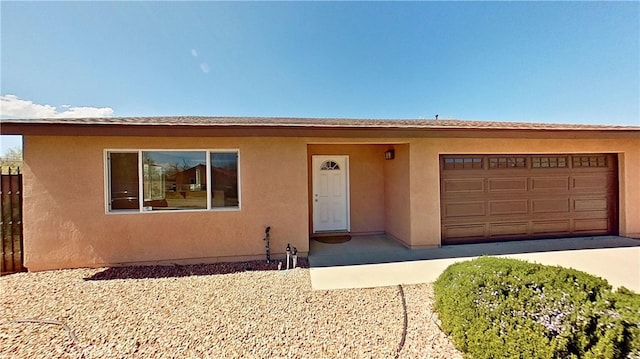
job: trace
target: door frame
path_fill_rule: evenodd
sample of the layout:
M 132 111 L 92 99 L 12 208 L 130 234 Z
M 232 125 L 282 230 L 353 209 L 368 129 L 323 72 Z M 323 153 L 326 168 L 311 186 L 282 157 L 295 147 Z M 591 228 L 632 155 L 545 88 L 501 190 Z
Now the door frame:
M 346 232 L 351 232 L 350 213 L 350 170 L 349 155 L 312 155 L 311 158 L 310 164 L 312 168 L 311 173 L 311 182 L 312 186 L 310 194 L 311 208 L 312 214 L 311 218 L 312 222 L 312 234 L 321 233 L 344 232 L 345 230 L 316 230 L 315 211 L 314 190 L 316 186 L 316 172 L 320 170 L 314 164 L 314 159 L 321 163 L 327 160 L 334 159 L 343 159 L 345 164 L 344 172 L 345 178 L 345 185 L 344 192 L 345 190 L 346 219 Z

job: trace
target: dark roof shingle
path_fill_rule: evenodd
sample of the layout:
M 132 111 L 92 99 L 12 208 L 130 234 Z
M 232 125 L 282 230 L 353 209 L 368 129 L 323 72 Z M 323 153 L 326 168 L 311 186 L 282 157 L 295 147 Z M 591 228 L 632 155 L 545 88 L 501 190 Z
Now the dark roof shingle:
M 568 124 L 515 122 L 477 121 L 446 119 L 431 120 L 419 119 L 349 119 L 327 118 L 243 117 L 221 117 L 176 116 L 172 117 L 118 117 L 96 118 L 55 118 L 33 119 L 0 119 L 0 124 L 51 125 L 91 125 L 146 126 L 192 126 L 215 127 L 286 127 L 309 128 L 338 128 L 425 129 L 486 129 L 499 130 L 503 129 L 516 130 L 596 130 L 600 131 L 607 130 L 640 131 L 640 126 L 607 125 Z

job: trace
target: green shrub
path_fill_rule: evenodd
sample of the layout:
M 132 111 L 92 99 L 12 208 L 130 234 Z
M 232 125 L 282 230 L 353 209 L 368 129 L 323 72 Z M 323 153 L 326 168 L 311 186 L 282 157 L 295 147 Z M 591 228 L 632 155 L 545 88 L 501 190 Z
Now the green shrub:
M 629 358 L 640 358 L 640 295 L 622 287 L 617 292 L 609 294 L 605 299 L 611 302 L 616 312 L 621 316 L 624 321 L 625 325 L 628 329 L 628 347 L 626 348 L 629 352 Z
M 640 296 L 625 289 L 613 293 L 610 286 L 605 280 L 580 271 L 552 266 L 547 266 L 511 259 L 482 257 L 477 259 L 454 264 L 445 270 L 435 283 L 435 308 L 439 315 L 443 330 L 450 335 L 455 345 L 472 358 L 619 358 L 640 353 Z

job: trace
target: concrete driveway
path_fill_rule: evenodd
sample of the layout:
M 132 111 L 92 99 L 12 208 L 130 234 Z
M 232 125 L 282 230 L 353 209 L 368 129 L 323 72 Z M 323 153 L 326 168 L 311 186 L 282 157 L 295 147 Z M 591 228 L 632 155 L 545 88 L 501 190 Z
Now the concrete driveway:
M 485 255 L 514 258 L 550 265 L 556 265 L 577 269 L 606 279 L 614 287 L 622 286 L 640 293 L 640 240 L 614 236 L 584 237 L 446 246 L 439 248 L 410 250 L 385 235 L 372 235 L 370 236 L 354 236 L 351 241 L 338 244 L 324 244 L 311 239 L 309 257 L 311 282 L 313 290 L 352 288 L 361 288 L 432 282 L 451 264 Z

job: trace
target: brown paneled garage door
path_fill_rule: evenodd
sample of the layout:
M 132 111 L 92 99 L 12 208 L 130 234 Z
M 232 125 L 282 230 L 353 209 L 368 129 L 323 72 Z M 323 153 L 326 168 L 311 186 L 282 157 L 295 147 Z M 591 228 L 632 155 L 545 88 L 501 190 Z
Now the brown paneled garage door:
M 441 184 L 441 219 L 443 244 L 567 236 L 604 235 L 617 233 L 617 163 L 615 155 L 610 154 L 546 155 L 440 155 Z

